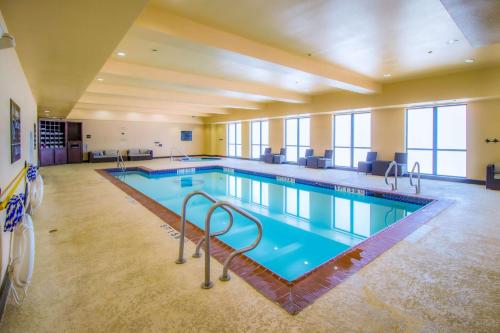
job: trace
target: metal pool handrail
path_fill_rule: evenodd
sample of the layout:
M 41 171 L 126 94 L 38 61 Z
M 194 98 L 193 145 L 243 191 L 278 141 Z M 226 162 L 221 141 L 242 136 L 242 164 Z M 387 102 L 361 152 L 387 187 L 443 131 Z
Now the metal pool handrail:
M 258 231 L 258 237 L 253 243 L 241 249 L 233 251 L 224 262 L 223 272 L 220 278 L 221 281 L 227 281 L 231 279 L 228 273 L 228 268 L 230 263 L 237 255 L 251 250 L 258 246 L 262 238 L 262 225 L 259 219 L 228 202 L 224 201 L 220 201 L 213 204 L 210 208 L 205 219 L 205 243 L 204 241 L 205 249 L 205 279 L 201 286 L 204 290 L 213 287 L 213 283 L 210 279 L 210 224 L 212 216 L 215 210 L 220 207 L 223 208 L 228 207 L 252 221 L 257 225 Z
M 387 169 L 385 173 L 385 182 L 387 185 L 391 185 L 391 189 L 393 190 L 397 190 L 398 171 L 398 167 L 397 169 L 398 164 L 396 161 L 392 161 Z M 388 177 L 389 173 L 393 166 L 394 168 L 394 174 L 395 178 L 394 183 L 389 183 L 388 181 Z
M 416 193 L 416 194 L 420 194 L 421 188 L 420 165 L 418 161 L 416 161 L 413 166 L 409 175 L 409 179 L 410 183 L 411 186 L 415 187 Z M 413 176 L 417 167 L 417 184 L 414 184 L 413 181 Z
M 178 258 L 176 261 L 177 264 L 182 264 L 186 262 L 184 258 L 184 250 L 186 218 L 186 211 L 187 205 L 190 199 L 196 195 L 200 195 L 204 197 L 213 203 L 217 203 L 217 200 L 205 192 L 203 191 L 193 191 L 186 196 L 183 201 L 181 215 L 181 232 L 179 246 L 179 253 Z M 233 223 L 233 215 L 231 211 L 225 207 L 220 207 L 224 210 L 230 215 L 230 219 L 228 227 L 220 232 L 215 233 L 210 236 L 215 236 L 223 234 L 227 232 L 231 227 Z

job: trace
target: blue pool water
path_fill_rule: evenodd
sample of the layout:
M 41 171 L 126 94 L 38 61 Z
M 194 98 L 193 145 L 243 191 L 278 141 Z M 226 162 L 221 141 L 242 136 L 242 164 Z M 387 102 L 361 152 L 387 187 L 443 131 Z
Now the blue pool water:
M 205 191 L 217 199 L 231 201 L 260 219 L 263 227 L 263 237 L 258 247 L 246 253 L 246 255 L 288 281 L 292 281 L 422 207 L 419 205 L 371 196 L 340 191 L 314 186 L 284 182 L 274 179 L 235 172 L 227 173 L 220 169 L 209 169 L 189 175 L 166 174 L 160 175 L 151 175 L 141 172 L 127 172 L 121 180 L 158 202 L 172 211 L 180 215 L 183 198 L 189 193 L 195 190 Z M 257 229 L 255 225 L 236 213 L 234 223 L 230 232 L 219 237 L 221 241 L 236 249 L 249 245 L 257 237 Z M 211 203 L 200 195 L 189 201 L 187 219 L 204 230 L 204 218 Z M 218 208 L 212 219 L 212 231 L 223 229 L 228 221 L 227 213 Z

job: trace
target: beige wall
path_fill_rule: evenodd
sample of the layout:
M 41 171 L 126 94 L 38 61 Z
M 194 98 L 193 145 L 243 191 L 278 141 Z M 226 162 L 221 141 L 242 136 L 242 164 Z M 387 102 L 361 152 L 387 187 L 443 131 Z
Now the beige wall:
M 387 160 L 393 160 L 395 152 L 405 152 L 405 108 L 393 108 L 391 109 L 380 109 L 372 111 L 371 137 L 372 143 L 372 150 L 377 152 L 377 158 Z
M 349 110 L 372 110 L 372 149 L 378 152 L 381 159 L 391 159 L 395 152 L 405 151 L 405 110 L 407 106 L 417 105 L 428 105 L 433 103 L 462 102 L 468 104 L 467 121 L 467 178 L 484 180 L 486 164 L 500 160 L 500 144 L 487 144 L 483 141 L 488 137 L 500 139 L 500 81 L 500 67 L 496 67 L 415 80 L 388 84 L 384 85 L 382 94 L 364 95 L 342 92 L 337 92 L 313 97 L 312 103 L 305 104 L 269 103 L 261 110 L 253 112 L 249 110 L 234 110 L 230 115 L 218 115 L 207 119 L 207 123 L 242 120 L 260 119 L 270 117 L 270 144 L 274 151 L 284 145 L 283 117 L 297 115 L 311 115 L 311 146 L 319 155 L 323 150 L 331 147 L 332 139 L 332 128 L 331 113 Z
M 36 122 L 36 110 L 37 106 L 14 48 L 0 50 L 0 162 L 0 185 L 3 189 L 10 181 L 24 166 L 25 161 L 36 163 L 37 159 L 37 155 L 30 141 L 30 135 L 33 136 L 33 126 Z M 11 165 L 10 140 L 10 98 L 18 104 L 21 110 L 21 121 L 22 131 L 21 142 L 22 146 L 21 159 Z M 9 258 L 10 240 L 10 233 L 3 233 L 3 224 L 5 220 L 5 211 L 0 212 L 1 229 L 0 246 L 1 244 L 0 271 L 0 284 L 3 279 Z M 0 26 L 5 27 L 1 13 L 0 14 Z
M 152 149 L 155 157 L 170 156 L 172 149 L 174 149 L 174 155 L 178 155 L 185 154 L 189 155 L 198 154 L 204 154 L 206 147 L 206 137 L 204 131 L 204 125 L 192 124 L 175 124 L 160 122 L 159 123 L 151 122 L 117 121 L 97 120 L 81 120 L 83 124 L 83 138 L 87 151 L 106 149 L 119 149 L 124 153 L 127 149 L 134 148 Z M 193 141 L 180 141 L 180 130 L 189 130 L 193 131 Z M 162 148 L 155 144 L 155 142 L 161 142 Z M 92 135 L 89 140 L 86 135 Z
M 485 171 L 486 165 L 496 161 L 500 163 L 500 143 L 485 143 L 486 137 L 491 139 L 496 138 L 500 141 L 500 99 L 494 100 L 489 100 L 472 102 L 468 104 L 467 113 L 467 177 L 473 179 L 485 179 L 486 175 Z

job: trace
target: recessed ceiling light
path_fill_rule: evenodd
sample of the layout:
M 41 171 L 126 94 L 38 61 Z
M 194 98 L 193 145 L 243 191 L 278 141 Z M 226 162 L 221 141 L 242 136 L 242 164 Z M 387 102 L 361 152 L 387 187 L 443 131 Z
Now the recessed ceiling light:
M 464 62 L 467 63 L 472 63 L 476 60 L 472 58 L 468 59 L 465 59 Z
M 389 73 L 382 75 L 385 77 L 390 77 L 393 75 Z
M 459 41 L 458 39 L 451 39 L 447 41 L 447 45 L 448 43 L 450 45 L 455 43 Z
M 97 81 L 101 82 L 105 79 L 102 78 L 97 78 Z
M 121 51 L 116 53 L 117 55 L 117 56 L 121 57 L 125 57 L 126 55 L 126 53 Z

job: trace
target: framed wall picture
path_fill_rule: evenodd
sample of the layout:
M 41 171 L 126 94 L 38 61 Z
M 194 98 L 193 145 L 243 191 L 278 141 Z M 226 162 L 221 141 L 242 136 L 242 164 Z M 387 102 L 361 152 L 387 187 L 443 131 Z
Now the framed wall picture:
M 192 131 L 181 131 L 181 141 L 192 141 Z
M 10 110 L 11 132 L 11 163 L 15 162 L 21 158 L 21 116 L 20 118 L 21 112 L 20 108 L 11 98 L 10 103 Z

